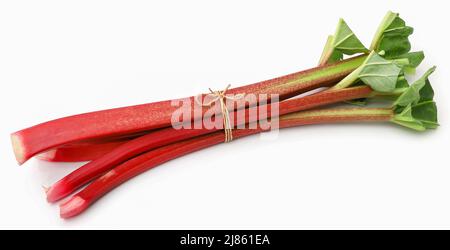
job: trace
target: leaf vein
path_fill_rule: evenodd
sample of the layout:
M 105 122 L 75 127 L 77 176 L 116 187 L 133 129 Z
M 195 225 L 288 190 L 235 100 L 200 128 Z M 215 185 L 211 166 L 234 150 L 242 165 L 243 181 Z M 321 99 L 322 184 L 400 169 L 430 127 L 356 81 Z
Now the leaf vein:
M 348 39 L 353 36 L 355 36 L 355 34 L 353 33 L 350 34 L 341 39 L 340 41 L 335 44 L 335 47 L 337 47 L 347 40 Z

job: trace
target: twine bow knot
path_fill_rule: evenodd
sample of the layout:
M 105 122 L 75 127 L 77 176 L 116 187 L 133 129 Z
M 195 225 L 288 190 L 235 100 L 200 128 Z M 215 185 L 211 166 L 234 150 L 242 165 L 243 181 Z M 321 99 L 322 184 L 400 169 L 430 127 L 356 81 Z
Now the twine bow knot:
M 232 85 L 228 85 L 224 90 L 218 91 L 214 91 L 209 88 L 210 93 L 205 96 L 210 96 L 214 97 L 210 101 L 206 103 L 202 103 L 199 99 L 199 95 L 194 98 L 198 105 L 206 107 L 206 106 L 210 106 L 218 101 L 219 101 L 223 118 L 223 122 L 225 135 L 225 142 L 229 142 L 233 140 L 232 128 L 230 120 L 229 111 L 226 105 L 225 100 L 236 100 L 240 99 L 244 97 L 244 94 L 237 94 L 233 96 L 227 96 L 226 93 L 231 86 Z

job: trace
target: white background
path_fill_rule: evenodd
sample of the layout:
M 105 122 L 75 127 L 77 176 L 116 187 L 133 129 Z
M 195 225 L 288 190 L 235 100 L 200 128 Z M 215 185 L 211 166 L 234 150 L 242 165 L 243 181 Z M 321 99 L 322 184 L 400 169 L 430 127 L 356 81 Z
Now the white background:
M 0 150 L 0 228 L 49 228 L 250 229 L 341 228 L 433 228 L 450 227 L 449 106 L 449 34 L 446 28 L 450 22 L 446 1 L 377 1 L 373 3 L 358 1 L 204 1 L 40 1 L 2 1 L 0 5 L 0 90 L 1 97 Z M 236 86 L 271 78 L 315 66 L 317 62 L 327 35 L 333 32 L 339 17 L 343 17 L 362 40 L 368 45 L 377 26 L 387 10 L 397 11 L 416 30 L 412 40 L 415 51 L 425 49 L 427 57 L 418 73 L 435 64 L 439 68 L 431 78 L 436 91 L 441 127 L 436 131 L 419 134 L 388 124 L 351 124 L 314 126 L 290 129 L 282 132 L 277 140 L 268 143 L 255 136 L 201 151 L 167 163 L 128 182 L 107 195 L 80 217 L 67 221 L 59 219 L 57 206 L 46 203 L 41 185 L 49 185 L 80 165 L 45 163 L 34 159 L 20 167 L 16 164 L 10 144 L 9 133 L 51 119 L 83 112 L 187 96 L 203 92 L 209 87 L 219 89 L 230 83 Z

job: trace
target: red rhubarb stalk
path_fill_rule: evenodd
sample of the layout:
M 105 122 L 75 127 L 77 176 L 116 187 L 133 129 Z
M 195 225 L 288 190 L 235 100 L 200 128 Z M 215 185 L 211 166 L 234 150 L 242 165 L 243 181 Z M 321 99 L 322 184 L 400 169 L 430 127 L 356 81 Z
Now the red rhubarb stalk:
M 97 159 L 111 151 L 121 145 L 129 141 L 130 140 L 120 140 L 116 141 L 101 143 L 88 143 L 64 146 L 47 151 L 36 156 L 41 160 L 53 162 L 76 162 L 91 161 Z
M 171 127 L 153 132 L 130 141 L 116 148 L 99 158 L 86 164 L 65 177 L 56 183 L 47 190 L 47 201 L 54 202 L 63 198 L 107 171 L 121 163 L 135 156 L 155 148 L 170 144 L 179 141 L 215 132 L 221 128 L 206 129 L 214 126 L 205 123 L 203 129 L 175 129 Z M 321 106 L 359 98 L 369 97 L 373 92 L 369 86 L 361 86 L 351 88 L 321 92 L 316 94 L 296 99 L 288 100 L 279 103 L 279 115 L 305 110 Z M 248 123 L 257 121 L 259 118 L 249 115 L 259 113 L 250 111 L 250 109 L 267 109 L 269 117 L 271 113 L 271 105 L 261 105 L 246 110 L 245 119 L 237 121 L 237 112 L 231 112 L 230 115 L 235 117 L 236 125 L 240 125 L 244 122 Z
M 295 112 L 283 115 L 279 118 L 279 127 L 281 128 L 312 124 L 358 121 L 387 121 L 418 131 L 424 131 L 428 129 L 434 129 L 438 127 L 437 107 L 433 99 L 435 94 L 428 78 L 434 72 L 435 66 L 428 70 L 428 71 L 401 94 L 389 108 L 359 108 L 345 109 L 341 108 L 313 110 L 300 112 Z M 145 153 L 121 164 L 96 180 L 84 190 L 80 192 L 67 202 L 61 204 L 61 217 L 71 217 L 81 212 L 96 200 L 113 188 L 131 178 L 143 172 L 164 162 L 194 151 L 223 142 L 223 135 L 220 131 L 215 133 L 194 138 L 164 146 Z M 235 138 L 259 132 L 262 129 L 251 129 L 241 130 L 237 129 L 235 132 Z M 329 93 L 328 91 L 317 94 L 322 95 Z
M 18 163 L 22 164 L 35 155 L 56 147 L 81 141 L 121 136 L 170 126 L 172 113 L 178 108 L 171 105 L 171 100 L 164 101 L 88 113 L 62 118 L 37 125 L 17 132 L 11 135 L 14 152 Z M 322 66 L 273 79 L 229 90 L 227 94 L 278 94 L 281 100 L 289 98 L 319 87 L 329 86 L 339 81 L 363 63 L 367 56 L 364 55 L 345 60 L 331 65 Z M 193 119 L 199 119 L 198 114 L 193 114 Z M 194 106 L 194 97 L 191 97 L 191 102 Z M 249 106 L 256 105 L 250 102 Z
M 224 142 L 224 136 L 222 132 L 218 131 L 211 134 L 201 136 L 161 147 L 148 152 L 129 160 L 113 169 L 91 183 L 83 190 L 65 202 L 60 205 L 60 216 L 63 218 L 69 218 L 77 215 L 84 211 L 97 200 L 111 190 L 128 180 L 146 171 L 163 163 L 201 149 Z M 372 122 L 379 121 L 390 121 L 394 115 L 392 109 L 369 109 L 355 108 L 353 109 L 330 109 L 307 111 L 288 114 L 280 117 L 279 126 L 284 128 L 312 124 L 321 124 L 326 123 L 366 121 Z M 234 131 L 234 137 L 235 139 L 264 131 L 260 129 L 239 129 Z
M 115 148 L 131 140 L 148 133 L 144 132 L 137 134 L 132 134 L 119 138 L 103 138 L 99 140 L 92 140 L 83 142 L 79 142 L 72 144 L 67 144 L 60 147 L 54 148 L 39 154 L 36 157 L 41 160 L 53 162 L 76 162 L 91 161 L 101 157 Z

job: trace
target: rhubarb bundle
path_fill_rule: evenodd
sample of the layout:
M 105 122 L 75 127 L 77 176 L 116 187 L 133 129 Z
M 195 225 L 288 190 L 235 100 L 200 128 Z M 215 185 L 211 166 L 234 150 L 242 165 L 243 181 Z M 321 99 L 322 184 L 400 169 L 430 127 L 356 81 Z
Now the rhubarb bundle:
M 414 31 L 396 13 L 388 12 L 376 32 L 370 47 L 366 48 L 343 19 L 339 20 L 335 34 L 328 37 L 317 67 L 269 80 L 232 89 L 226 92 L 211 92 L 217 94 L 217 101 L 228 107 L 228 95 L 265 95 L 266 99 L 249 99 L 242 105 L 233 106 L 219 114 L 211 113 L 207 107 L 200 106 L 200 112 L 194 112 L 199 108 L 196 97 L 185 98 L 189 101 L 189 118 L 181 128 L 175 128 L 171 119 L 177 109 L 171 100 L 134 106 L 87 113 L 54 120 L 22 130 L 11 135 L 14 152 L 18 163 L 22 164 L 33 156 L 50 161 L 90 161 L 46 189 L 47 200 L 54 203 L 87 186 L 61 205 L 61 217 L 69 218 L 82 212 L 103 195 L 122 183 L 139 174 L 172 159 L 225 141 L 223 132 L 231 132 L 234 139 L 266 131 L 268 126 L 282 128 L 315 124 L 343 122 L 391 122 L 418 131 L 437 128 L 437 110 L 429 77 L 435 71 L 434 66 L 410 86 L 404 74 L 413 74 L 424 58 L 424 52 L 411 52 L 409 37 Z M 378 98 L 389 99 L 392 103 L 385 107 L 361 107 Z M 359 107 L 332 107 L 343 103 Z M 201 128 L 192 125 L 199 120 L 204 121 Z M 268 112 L 267 118 L 259 115 L 260 109 Z M 311 94 L 292 99 L 311 90 L 317 90 Z M 226 127 L 229 118 L 234 121 L 231 127 Z M 224 123 L 223 127 L 213 126 L 218 123 Z M 200 98 L 207 98 L 209 94 L 203 94 Z M 277 101 L 271 100 L 274 95 L 278 97 Z M 239 120 L 239 114 L 243 114 L 243 119 Z

